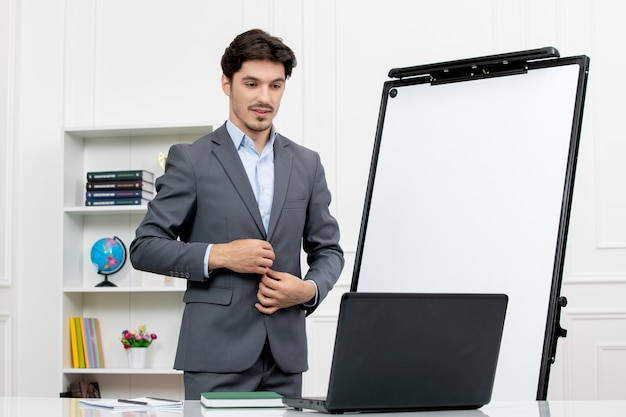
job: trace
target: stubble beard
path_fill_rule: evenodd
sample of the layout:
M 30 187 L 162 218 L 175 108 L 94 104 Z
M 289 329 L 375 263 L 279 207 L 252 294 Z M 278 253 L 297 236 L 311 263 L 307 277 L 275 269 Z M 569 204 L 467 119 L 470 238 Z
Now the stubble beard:
M 268 131 L 272 126 L 273 120 L 272 116 L 276 113 L 274 107 L 268 104 L 262 103 L 257 103 L 244 107 L 239 106 L 238 100 L 236 99 L 235 95 L 231 95 L 231 110 L 234 114 L 235 118 L 239 120 L 249 131 L 260 133 Z M 252 109 L 265 109 L 269 111 L 268 116 L 257 116 L 252 119 L 246 120 L 246 112 L 254 111 Z
M 255 132 L 263 132 L 271 128 L 271 121 L 268 122 L 268 121 L 263 118 L 257 118 L 258 123 L 253 125 L 249 123 L 245 124 L 248 129 Z

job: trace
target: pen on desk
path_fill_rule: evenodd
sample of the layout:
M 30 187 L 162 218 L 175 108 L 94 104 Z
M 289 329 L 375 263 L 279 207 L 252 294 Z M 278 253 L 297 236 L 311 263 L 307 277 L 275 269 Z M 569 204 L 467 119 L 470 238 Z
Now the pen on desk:
M 153 397 L 145 397 L 145 398 L 157 401 L 171 402 L 176 403 L 180 402 L 181 401 L 170 399 L 159 398 Z
M 141 405 L 148 405 L 148 403 L 147 402 L 137 401 L 125 399 L 119 399 L 116 401 L 123 403 Z

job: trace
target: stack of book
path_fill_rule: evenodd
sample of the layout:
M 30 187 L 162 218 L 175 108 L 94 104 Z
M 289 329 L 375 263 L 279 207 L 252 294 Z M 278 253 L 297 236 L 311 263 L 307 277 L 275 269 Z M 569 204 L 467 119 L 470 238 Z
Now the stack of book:
M 258 391 L 254 392 L 201 392 L 200 402 L 203 406 L 209 408 L 272 408 L 277 407 L 284 408 L 281 395 L 271 391 Z
M 85 206 L 135 205 L 147 204 L 154 197 L 154 173 L 144 170 L 126 170 L 122 171 L 111 171 L 87 172 L 86 195 Z
M 244 417 L 253 415 L 256 417 L 285 417 L 285 406 L 282 401 L 282 396 L 274 392 L 268 391 L 261 391 L 259 392 L 203 392 L 200 397 L 201 409 L 203 417 Z
M 70 338 L 72 362 L 73 368 L 100 368 L 104 367 L 104 358 L 102 348 L 102 341 L 100 331 L 99 322 L 97 318 L 69 317 Z

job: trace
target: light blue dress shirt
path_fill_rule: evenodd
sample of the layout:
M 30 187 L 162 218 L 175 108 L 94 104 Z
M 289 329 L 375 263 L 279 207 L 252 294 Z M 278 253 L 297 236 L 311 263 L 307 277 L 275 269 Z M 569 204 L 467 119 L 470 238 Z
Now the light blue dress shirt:
M 254 193 L 259 208 L 266 233 L 268 232 L 274 189 L 274 154 L 273 150 L 276 133 L 272 128 L 270 135 L 270 139 L 266 144 L 261 154 L 257 152 L 254 142 L 232 123 L 228 120 L 227 125 L 227 129 L 236 148 L 243 164 Z

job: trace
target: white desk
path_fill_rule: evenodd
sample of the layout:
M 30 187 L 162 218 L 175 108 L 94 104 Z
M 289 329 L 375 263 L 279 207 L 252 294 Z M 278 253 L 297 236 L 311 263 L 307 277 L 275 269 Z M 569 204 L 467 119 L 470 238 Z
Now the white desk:
M 53 417 L 105 417 L 109 416 L 128 417 L 205 417 L 209 416 L 220 417 L 300 417 L 313 414 L 324 416 L 325 414 L 309 412 L 303 412 L 290 409 L 274 409 L 261 412 L 257 410 L 219 410 L 203 411 L 199 401 L 185 401 L 184 410 L 179 412 L 157 411 L 137 411 L 115 412 L 104 409 L 90 408 L 82 408 L 76 399 L 62 398 L 14 397 L 0 397 L 0 417 L 34 417 L 38 416 Z M 574 401 L 530 402 L 495 402 L 487 405 L 477 410 L 420 412 L 406 413 L 375 413 L 359 414 L 365 417 L 402 417 L 407 416 L 418 417 L 588 417 L 592 416 L 611 417 L 626 417 L 626 401 Z

